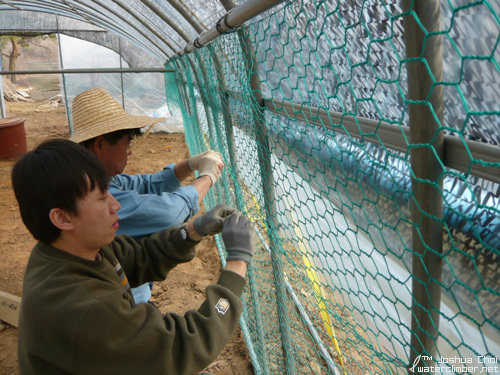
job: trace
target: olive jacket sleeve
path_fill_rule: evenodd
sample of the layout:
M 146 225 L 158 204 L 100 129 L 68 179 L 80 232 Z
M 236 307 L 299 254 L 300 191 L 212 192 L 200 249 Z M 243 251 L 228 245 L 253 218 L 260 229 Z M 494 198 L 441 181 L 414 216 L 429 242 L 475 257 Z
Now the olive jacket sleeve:
M 168 229 L 138 243 L 129 237 L 118 236 L 112 244 L 101 249 L 99 260 L 93 261 L 80 258 L 46 244 L 38 243 L 33 250 L 25 274 L 22 304 L 19 320 L 18 351 L 20 374 L 142 374 L 196 374 L 213 361 L 234 334 L 242 309 L 240 298 L 245 284 L 244 278 L 230 271 L 222 271 L 218 281 L 206 288 L 206 299 L 198 308 L 181 315 L 171 313 L 164 316 L 151 304 L 140 304 L 136 306 L 130 293 L 125 287 L 129 273 L 134 283 L 164 277 L 176 264 L 190 260 L 194 255 L 193 244 L 182 240 L 177 229 Z M 134 261 L 141 270 L 134 269 Z

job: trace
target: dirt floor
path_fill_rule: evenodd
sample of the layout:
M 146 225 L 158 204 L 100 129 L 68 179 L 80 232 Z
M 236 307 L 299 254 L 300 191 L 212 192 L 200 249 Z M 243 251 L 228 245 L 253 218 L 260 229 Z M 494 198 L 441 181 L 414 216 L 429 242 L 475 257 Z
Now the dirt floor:
M 15 160 L 1 160 L 0 165 L 0 290 L 18 296 L 22 296 L 22 282 L 25 266 L 31 249 L 36 243 L 23 225 L 10 183 L 10 172 Z M 153 291 L 153 298 L 162 312 L 173 312 L 182 314 L 189 309 L 196 309 L 204 299 L 204 291 L 206 286 L 216 281 L 221 269 L 220 260 L 213 238 L 205 238 L 198 246 L 197 256 L 193 261 L 179 266 L 171 272 L 167 281 L 155 284 Z M 151 133 L 146 139 L 136 145 L 125 172 L 130 174 L 155 172 L 163 168 L 166 164 L 186 159 L 190 155 L 182 134 L 167 134 Z M 47 138 L 60 137 L 67 138 L 69 134 L 68 125 L 64 108 L 56 108 L 38 103 L 17 103 L 7 102 L 7 117 L 24 117 L 28 151 Z M 237 374 L 241 375 L 254 374 L 247 349 L 239 329 L 219 357 L 204 371 L 219 375 Z M 17 375 L 17 329 L 0 321 L 0 375 Z

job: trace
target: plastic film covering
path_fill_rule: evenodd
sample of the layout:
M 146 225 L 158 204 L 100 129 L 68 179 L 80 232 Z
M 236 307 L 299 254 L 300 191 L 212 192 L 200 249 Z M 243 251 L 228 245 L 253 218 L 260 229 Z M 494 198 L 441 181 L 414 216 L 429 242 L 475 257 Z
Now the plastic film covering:
M 194 14 L 201 25 L 208 29 L 214 25 L 226 12 L 223 6 L 219 0 L 207 0 L 202 2 L 195 0 L 184 0 L 183 2 L 190 11 Z
M 30 11 L 20 11 L 12 10 L 10 11 L 4 11 L 0 12 L 0 23 L 2 33 L 17 32 L 37 32 L 44 33 L 57 31 L 61 32 L 66 31 L 97 31 L 106 32 L 106 30 L 100 27 L 83 22 L 78 20 L 65 17 L 61 17 L 54 14 L 29 12 Z
M 113 32 L 158 58 L 165 60 L 172 56 L 189 42 L 199 35 L 192 23 L 196 23 L 199 30 L 203 30 L 213 27 L 216 23 L 227 12 L 219 0 L 193 1 L 172 0 L 168 1 L 150 0 L 144 1 L 124 0 L 22 0 L 17 2 L 0 1 L 0 12 L 14 10 L 50 13 L 68 17 L 100 27 Z M 271 13 L 268 11 L 250 21 L 255 22 Z M 13 13 L 4 18 L 11 18 L 14 23 L 19 14 Z M 232 6 L 242 4 L 244 1 L 230 2 L 225 1 Z M 41 24 L 45 21 L 35 19 L 34 25 Z M 43 26 L 50 31 L 50 26 Z M 33 26 L 26 24 L 28 29 Z M 179 7 L 184 12 L 178 12 Z M 74 27 L 70 24 L 69 29 Z
M 97 26 L 71 18 L 60 16 L 53 14 L 24 11 L 6 11 L 0 13 L 0 25 L 2 25 L 1 32 L 5 34 L 26 33 L 40 32 L 41 33 L 60 33 L 93 43 L 110 49 L 121 55 L 123 59 L 130 67 L 139 68 L 163 67 L 164 61 L 153 56 L 128 40 Z
M 0 12 L 6 10 L 24 10 L 38 12 L 51 13 L 72 18 L 95 25 L 99 26 L 113 32 L 143 49 L 157 58 L 164 60 L 177 48 L 179 37 L 173 30 L 148 9 L 143 9 L 139 2 L 111 1 L 87 1 L 83 0 L 73 1 L 59 1 L 42 0 L 38 1 L 19 1 L 14 4 L 7 2 L 0 2 Z

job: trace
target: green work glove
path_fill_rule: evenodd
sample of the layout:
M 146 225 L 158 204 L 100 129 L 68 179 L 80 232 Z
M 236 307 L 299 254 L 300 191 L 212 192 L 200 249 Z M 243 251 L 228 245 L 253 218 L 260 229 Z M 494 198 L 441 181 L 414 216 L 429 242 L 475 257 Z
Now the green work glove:
M 238 211 L 236 211 L 226 218 L 224 222 L 224 226 L 222 232 L 222 236 L 228 255 L 226 259 L 229 260 L 244 260 L 249 266 L 252 261 L 253 253 L 254 253 L 255 241 L 254 237 L 255 233 L 252 225 L 249 219 Z
M 220 204 L 208 212 L 201 216 L 196 217 L 193 223 L 194 228 L 198 234 L 202 236 L 213 235 L 220 233 L 222 231 L 225 218 L 237 210 L 224 204 Z

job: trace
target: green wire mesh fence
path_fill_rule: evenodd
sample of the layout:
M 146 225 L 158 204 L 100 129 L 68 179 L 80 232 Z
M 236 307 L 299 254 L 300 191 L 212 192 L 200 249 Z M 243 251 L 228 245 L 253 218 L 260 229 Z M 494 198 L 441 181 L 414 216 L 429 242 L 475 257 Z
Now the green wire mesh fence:
M 500 235 L 500 65 L 500 4 L 496 1 L 294 1 L 257 22 L 224 35 L 211 44 L 166 64 L 177 72 L 166 75 L 168 100 L 171 112 L 184 118 L 186 137 L 192 155 L 210 149 L 222 152 L 226 165 L 222 176 L 206 199 L 207 208 L 224 201 L 250 216 L 259 238 L 244 298 L 245 309 L 241 322 L 256 374 L 367 374 L 420 373 L 499 373 L 500 336 L 499 261 Z M 223 263 L 225 255 L 223 242 L 217 239 Z

